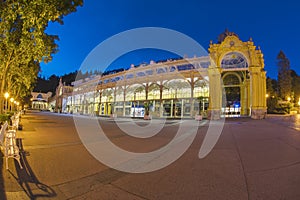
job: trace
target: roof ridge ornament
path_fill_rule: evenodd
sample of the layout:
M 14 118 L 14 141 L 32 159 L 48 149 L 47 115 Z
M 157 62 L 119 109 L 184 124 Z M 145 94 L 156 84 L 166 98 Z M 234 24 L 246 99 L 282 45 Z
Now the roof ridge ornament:
M 220 44 L 224 41 L 227 36 L 236 36 L 238 39 L 239 37 L 236 33 L 232 32 L 229 31 L 227 27 L 225 30 L 225 31 L 218 36 L 218 43 Z

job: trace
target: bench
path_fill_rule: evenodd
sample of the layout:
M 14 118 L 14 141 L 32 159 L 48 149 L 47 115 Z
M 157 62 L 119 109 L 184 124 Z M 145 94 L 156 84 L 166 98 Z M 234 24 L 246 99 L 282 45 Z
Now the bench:
M 9 137 L 16 138 L 16 133 L 19 127 L 20 117 L 19 119 L 19 114 L 17 114 L 11 117 L 12 126 L 8 125 L 8 131 L 6 133 L 6 137 Z
M 3 147 L 4 146 L 4 142 L 5 132 L 8 126 L 8 123 L 6 122 L 2 125 L 0 133 L 0 146 Z
M 8 158 L 13 158 L 17 160 L 21 169 L 23 168 L 21 164 L 20 159 L 19 149 L 17 145 L 16 146 L 15 130 L 7 130 L 8 126 L 8 123 L 6 122 L 2 125 L 0 133 L 0 141 L 1 149 L 3 150 L 5 159 L 6 161 L 6 169 L 8 169 Z

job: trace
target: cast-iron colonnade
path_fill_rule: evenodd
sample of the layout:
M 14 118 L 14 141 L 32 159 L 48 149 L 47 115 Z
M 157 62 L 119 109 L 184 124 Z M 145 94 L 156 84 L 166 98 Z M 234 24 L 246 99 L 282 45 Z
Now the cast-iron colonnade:
M 75 81 L 72 94 L 62 96 L 63 100 L 61 104 L 63 112 L 69 112 L 90 115 L 107 115 L 137 117 L 143 117 L 146 111 L 145 108 L 149 108 L 150 115 L 154 117 L 177 117 L 181 118 L 188 117 L 193 117 L 198 114 L 206 115 L 211 119 L 218 119 L 223 116 L 250 116 L 255 119 L 265 118 L 266 110 L 266 73 L 264 69 L 264 64 L 263 55 L 260 49 L 256 47 L 251 39 L 245 42 L 241 41 L 237 35 L 227 31 L 219 36 L 222 36 L 218 43 L 214 44 L 211 42 L 209 49 L 209 56 L 169 60 L 156 63 L 152 61 L 148 65 L 132 66 L 130 69 L 106 75 L 100 75 Z

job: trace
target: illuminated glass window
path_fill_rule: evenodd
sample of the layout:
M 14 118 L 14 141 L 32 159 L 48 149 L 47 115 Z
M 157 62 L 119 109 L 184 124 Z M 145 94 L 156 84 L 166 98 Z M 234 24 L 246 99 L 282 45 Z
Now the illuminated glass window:
M 144 72 L 138 72 L 135 74 L 139 77 L 146 76 Z
M 248 64 L 246 58 L 240 53 L 236 52 L 232 52 L 225 55 L 222 60 L 221 67 L 222 68 L 227 69 L 244 68 L 248 68 Z
M 155 71 L 157 71 L 157 74 L 164 73 L 168 72 L 167 71 L 167 70 L 163 68 L 159 68 Z
M 146 73 L 148 75 L 153 75 L 153 70 L 147 70 Z
M 126 77 L 126 79 L 129 79 L 134 78 L 134 75 L 132 74 L 127 74 Z

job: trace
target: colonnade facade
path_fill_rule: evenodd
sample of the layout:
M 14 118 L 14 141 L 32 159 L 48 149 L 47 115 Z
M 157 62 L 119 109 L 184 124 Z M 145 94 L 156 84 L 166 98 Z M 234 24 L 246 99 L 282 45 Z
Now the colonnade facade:
M 256 47 L 251 39 L 246 42 L 242 42 L 236 34 L 228 32 L 223 33 L 222 38 L 219 42 L 214 44 L 211 42 L 209 49 L 209 56 L 179 59 L 156 63 L 152 61 L 149 65 L 131 66 L 131 69 L 105 75 L 99 75 L 80 80 L 75 81 L 72 95 L 65 97 L 63 111 L 88 115 L 112 115 L 130 117 L 142 117 L 146 114 L 156 117 L 190 118 L 200 114 L 206 116 L 211 119 L 220 119 L 221 117 L 238 116 L 250 116 L 255 119 L 260 119 L 265 117 L 266 111 L 266 73 L 264 69 L 264 64 L 263 55 L 260 49 Z
M 143 117 L 146 113 L 146 106 L 149 110 L 149 114 L 153 117 L 177 117 L 181 118 L 194 116 L 197 114 L 207 114 L 209 93 L 208 84 L 207 69 L 209 62 L 209 57 L 203 57 L 201 58 L 194 58 L 175 60 L 170 60 L 160 63 L 156 63 L 152 62 L 152 64 L 135 67 L 133 66 L 128 70 L 115 74 L 111 74 L 104 76 L 97 76 L 84 80 L 79 80 L 74 83 L 73 95 L 68 97 L 68 108 L 74 113 L 100 115 L 109 115 L 113 114 L 118 116 L 139 117 Z

